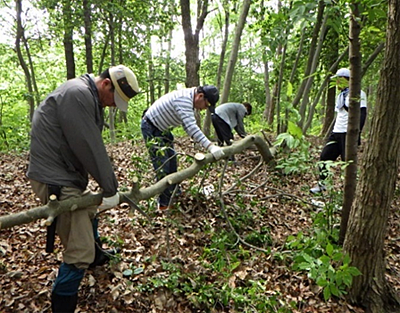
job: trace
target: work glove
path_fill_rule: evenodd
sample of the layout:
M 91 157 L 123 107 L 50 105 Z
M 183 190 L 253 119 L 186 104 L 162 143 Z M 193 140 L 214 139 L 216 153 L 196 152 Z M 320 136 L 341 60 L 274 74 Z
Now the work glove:
M 103 197 L 102 202 L 98 208 L 101 210 L 103 210 L 111 208 L 117 206 L 120 202 L 120 197 L 118 191 L 116 194 L 110 197 Z
M 208 150 L 213 156 L 216 160 L 218 160 L 220 159 L 225 155 L 223 151 L 220 147 L 213 145 L 211 145 L 208 149 Z

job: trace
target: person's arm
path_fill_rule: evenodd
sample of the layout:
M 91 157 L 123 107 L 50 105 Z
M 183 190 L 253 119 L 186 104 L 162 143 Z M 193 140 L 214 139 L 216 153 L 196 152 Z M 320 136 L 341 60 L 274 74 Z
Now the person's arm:
M 246 114 L 246 109 L 242 110 L 238 110 L 237 115 L 237 124 L 235 128 L 236 131 L 241 138 L 243 138 L 246 136 L 246 132 L 244 126 L 244 118 Z
M 182 122 L 182 126 L 186 133 L 194 140 L 202 145 L 206 149 L 208 149 L 212 143 L 204 134 L 198 126 L 195 118 L 192 100 L 189 98 L 179 98 L 174 101 L 174 106 L 178 115 L 179 115 Z
M 71 91 L 67 91 L 63 97 L 62 102 L 58 108 L 59 121 L 64 135 L 71 149 L 85 169 L 96 181 L 103 190 L 103 197 L 109 197 L 114 196 L 117 192 L 118 184 L 108 155 L 101 135 L 101 131 L 96 123 L 96 117 L 100 116 L 98 112 L 101 109 L 95 101 L 89 90 L 79 86 L 75 89 Z

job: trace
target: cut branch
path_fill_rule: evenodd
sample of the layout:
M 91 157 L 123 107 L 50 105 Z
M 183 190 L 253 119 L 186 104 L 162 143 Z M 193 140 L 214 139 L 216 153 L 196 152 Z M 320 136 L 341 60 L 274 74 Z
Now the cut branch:
M 55 200 L 51 200 L 48 204 L 25 211 L 8 215 L 0 216 L 0 229 L 5 229 L 24 224 L 30 223 L 40 219 L 46 219 L 46 225 L 51 224 L 55 217 L 62 213 L 79 209 L 100 205 L 102 201 L 102 194 L 95 194 L 91 193 L 84 196 L 61 201 Z M 132 189 L 126 192 L 120 192 L 120 203 L 126 203 L 130 204 L 130 200 L 136 203 L 141 200 L 149 199 L 159 194 L 169 186 L 174 184 L 178 184 L 185 180 L 194 176 L 207 164 L 216 162 L 213 156 L 209 153 L 205 155 L 197 153 L 195 156 L 193 164 L 188 168 L 169 175 L 165 177 L 150 187 L 140 189 L 137 178 L 133 178 L 133 184 Z M 239 153 L 255 144 L 265 163 L 270 163 L 274 158 L 273 154 L 264 139 L 257 135 L 250 135 L 230 146 L 222 148 L 226 157 Z

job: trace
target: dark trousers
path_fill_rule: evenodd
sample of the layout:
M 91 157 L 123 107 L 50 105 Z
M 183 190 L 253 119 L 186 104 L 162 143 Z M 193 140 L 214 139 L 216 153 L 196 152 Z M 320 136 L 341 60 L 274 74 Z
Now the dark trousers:
M 225 142 L 228 146 L 231 145 L 231 141 L 234 137 L 231 129 L 229 125 L 221 118 L 216 114 L 212 114 L 211 119 L 217 135 L 218 139 L 218 146 L 223 146 Z
M 170 131 L 161 131 L 145 118 L 143 118 L 141 122 L 141 129 L 143 137 L 149 152 L 153 167 L 156 172 L 157 181 L 161 180 L 164 177 L 172 173 L 177 172 L 177 159 L 173 144 L 174 137 Z M 174 189 L 176 185 L 172 185 L 163 191 L 159 198 L 159 202 L 160 206 L 168 206 Z
M 320 161 L 335 161 L 340 155 L 342 161 L 345 161 L 345 149 L 346 133 L 332 133 L 329 137 L 326 144 L 321 153 L 320 157 Z M 320 168 L 320 180 L 322 181 L 327 178 L 326 167 L 324 164 L 321 164 L 319 170 Z

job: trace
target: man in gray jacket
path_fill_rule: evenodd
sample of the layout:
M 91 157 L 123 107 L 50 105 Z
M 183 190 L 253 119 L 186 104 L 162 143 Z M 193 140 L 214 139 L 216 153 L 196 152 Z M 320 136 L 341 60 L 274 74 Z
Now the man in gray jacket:
M 239 103 L 226 103 L 219 105 L 221 106 L 216 107 L 215 112 L 212 116 L 212 122 L 217 134 L 218 140 L 218 145 L 223 146 L 225 142 L 228 146 L 231 145 L 231 141 L 234 138 L 232 130 L 235 129 L 238 134 L 241 138 L 245 138 L 246 134 L 243 121 L 245 116 L 250 115 L 252 111 L 252 107 L 250 103 L 244 102 L 243 104 Z
M 104 122 L 104 107 L 116 106 L 123 111 L 127 110 L 129 99 L 138 94 L 139 88 L 135 75 L 129 68 L 119 65 L 106 70 L 98 77 L 88 74 L 67 81 L 47 96 L 35 111 L 32 122 L 29 169 L 27 173 L 33 190 L 44 204 L 48 202 L 48 197 L 53 193 L 60 200 L 82 196 L 86 191 L 89 173 L 103 190 L 102 209 L 110 208 L 119 204 L 118 184 L 101 135 Z M 58 215 L 55 228 L 63 246 L 63 260 L 52 289 L 52 312 L 74 312 L 77 304 L 78 289 L 86 269 L 91 265 L 101 265 L 106 260 L 100 245 L 95 216 L 97 208 L 90 207 Z

